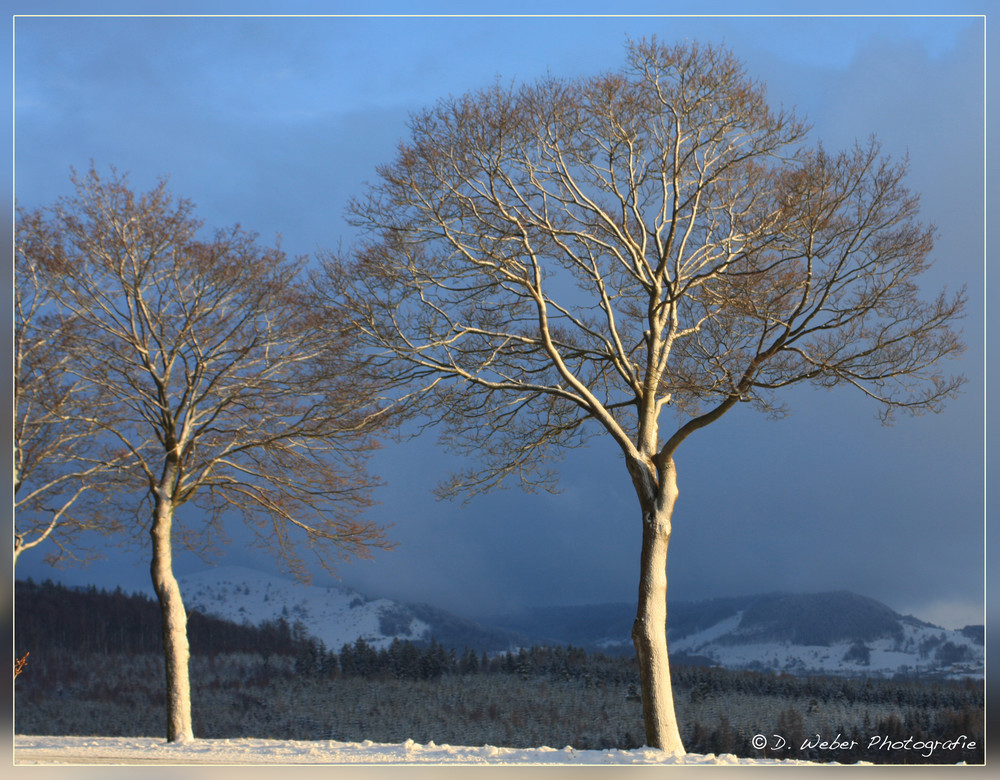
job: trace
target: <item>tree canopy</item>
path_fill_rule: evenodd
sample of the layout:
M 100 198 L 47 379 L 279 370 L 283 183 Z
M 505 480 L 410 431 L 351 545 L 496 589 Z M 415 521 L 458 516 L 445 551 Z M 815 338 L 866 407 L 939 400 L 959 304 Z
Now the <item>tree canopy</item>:
M 805 145 L 809 128 L 789 112 L 774 112 L 767 104 L 764 86 L 749 79 L 729 52 L 696 45 L 669 47 L 653 41 L 630 44 L 628 66 L 621 72 L 580 79 L 546 78 L 535 84 L 493 87 L 445 100 L 411 118 L 410 137 L 349 214 L 365 235 L 352 254 L 328 259 L 328 281 L 353 304 L 360 335 L 406 392 L 429 386 L 428 406 L 442 412 L 448 442 L 471 454 L 485 467 L 454 484 L 479 490 L 512 475 L 535 479 L 547 457 L 578 441 L 586 423 L 597 422 L 632 457 L 666 456 L 690 433 L 741 401 L 781 414 L 777 390 L 797 382 L 853 385 L 880 402 L 884 414 L 937 410 L 962 382 L 942 374 L 939 361 L 963 348 L 950 325 L 961 312 L 963 295 L 919 299 L 915 282 L 930 260 L 933 231 L 917 222 L 918 198 L 905 188 L 906 162 L 884 159 L 875 139 L 838 154 Z M 658 439 L 668 406 L 677 422 L 676 431 Z
M 19 215 L 23 248 L 43 275 L 47 291 L 68 327 L 51 334 L 47 348 L 60 353 L 62 373 L 102 399 L 102 408 L 76 409 L 65 421 L 95 426 L 101 434 L 90 442 L 92 458 L 117 458 L 125 465 L 114 474 L 117 506 L 141 517 L 162 475 L 164 457 L 175 457 L 179 468 L 169 492 L 178 507 L 190 502 L 199 510 L 182 527 L 182 537 L 195 549 L 209 549 L 223 534 L 223 518 L 236 512 L 256 531 L 261 545 L 277 553 L 291 569 L 303 573 L 295 539 L 327 548 L 321 560 L 329 562 L 385 543 L 382 531 L 361 516 L 378 481 L 364 470 L 367 456 L 377 444 L 373 436 L 378 410 L 348 366 L 350 342 L 341 324 L 312 318 L 302 259 L 289 258 L 278 248 L 261 247 L 256 236 L 236 227 L 205 235 L 189 201 L 173 198 L 163 180 L 147 193 L 135 193 L 117 171 L 106 181 L 94 170 L 73 177 L 77 193 L 50 208 Z

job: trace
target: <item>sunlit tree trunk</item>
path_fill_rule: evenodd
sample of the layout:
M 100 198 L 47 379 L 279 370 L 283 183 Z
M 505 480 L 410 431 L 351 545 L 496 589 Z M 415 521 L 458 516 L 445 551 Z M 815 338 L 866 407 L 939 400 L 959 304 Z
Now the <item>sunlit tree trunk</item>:
M 633 625 L 632 634 L 640 669 L 642 703 L 647 745 L 678 755 L 686 753 L 679 732 L 673 698 L 666 635 L 667 554 L 671 530 L 671 517 L 678 493 L 674 461 L 670 460 L 660 472 L 657 485 L 647 467 L 637 464 L 630 467 L 642 510 L 643 529 L 637 614 Z
M 190 651 L 186 628 L 186 614 L 179 586 L 172 569 L 172 552 L 171 535 L 174 506 L 173 501 L 161 487 L 157 490 L 151 534 L 153 554 L 151 568 L 153 586 L 160 604 L 165 661 L 167 704 L 167 742 L 181 742 L 193 739 L 189 669 Z

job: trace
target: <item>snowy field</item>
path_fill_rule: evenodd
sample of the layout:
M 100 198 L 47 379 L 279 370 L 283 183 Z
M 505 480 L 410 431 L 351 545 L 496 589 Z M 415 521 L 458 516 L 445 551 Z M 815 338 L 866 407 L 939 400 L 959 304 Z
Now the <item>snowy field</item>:
M 35 765 L 201 765 L 292 765 L 313 764 L 407 766 L 432 765 L 552 766 L 667 765 L 793 765 L 814 766 L 811 762 L 743 759 L 730 755 L 707 755 L 689 754 L 683 757 L 668 756 L 660 751 L 646 748 L 631 750 L 584 750 L 547 748 L 519 749 L 488 746 L 470 747 L 415 743 L 411 740 L 401 744 L 349 743 L 330 741 L 288 741 L 265 739 L 201 739 L 185 744 L 169 744 L 158 738 L 69 737 L 19 736 L 14 737 L 14 762 L 16 766 Z

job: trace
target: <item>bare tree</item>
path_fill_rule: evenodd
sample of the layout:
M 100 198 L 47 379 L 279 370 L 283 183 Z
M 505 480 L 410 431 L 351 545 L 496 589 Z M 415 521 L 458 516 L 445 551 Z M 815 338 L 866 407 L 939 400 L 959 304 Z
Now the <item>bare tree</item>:
M 400 403 L 421 403 L 429 418 L 443 422 L 445 440 L 477 465 L 443 485 L 446 494 L 487 489 L 514 475 L 530 486 L 553 487 L 549 462 L 596 431 L 616 441 L 637 496 L 643 532 L 634 643 L 640 664 L 647 744 L 675 753 L 684 752 L 673 707 L 665 630 L 667 553 L 678 490 L 676 456 L 683 441 L 742 402 L 779 415 L 777 391 L 797 382 L 854 386 L 880 403 L 887 418 L 895 411 L 936 411 L 962 380 L 940 376 L 935 364 L 963 348 L 949 325 L 961 314 L 962 295 L 920 300 L 915 281 L 928 264 L 933 232 L 916 223 L 917 200 L 902 184 L 907 166 L 882 159 L 874 141 L 837 155 L 804 146 L 808 128 L 791 113 L 770 110 L 763 90 L 727 51 L 694 45 L 666 46 L 652 40 L 628 45 L 628 66 L 620 72 L 570 81 L 551 77 L 530 85 L 492 88 L 446 100 L 411 118 L 411 135 L 350 213 L 362 236 L 352 253 L 325 258 L 327 295 L 352 307 L 355 327 Z
M 307 576 L 297 545 L 304 541 L 328 569 L 336 559 L 368 555 L 371 548 L 388 546 L 382 529 L 362 517 L 375 481 L 364 469 L 379 415 L 363 380 L 350 375 L 350 342 L 340 324 L 316 321 L 302 279 L 302 262 L 290 260 L 280 250 L 260 248 L 255 237 L 235 227 L 202 241 L 190 202 L 172 199 L 162 182 L 146 194 L 133 194 L 125 178 L 115 174 L 105 182 L 93 171 L 73 178 L 77 194 L 60 201 L 33 224 L 38 267 L 45 269 L 47 284 L 74 324 L 64 342 L 67 372 L 108 398 L 108 408 L 95 421 L 108 445 L 124 450 L 129 468 L 115 473 L 119 501 L 150 533 L 152 582 L 161 607 L 166 665 L 168 741 L 192 740 L 186 613 L 171 563 L 175 542 L 202 553 L 224 538 L 224 520 L 234 514 L 242 517 L 261 546 L 274 551 L 292 573 Z
M 95 420 L 102 399 L 67 370 L 67 356 L 63 348 L 74 325 L 46 287 L 35 261 L 42 252 L 30 243 L 45 234 L 33 229 L 41 215 L 21 213 L 16 224 L 13 357 L 14 391 L 14 566 L 23 552 L 48 541 L 53 548 L 46 557 L 51 563 L 82 558 L 80 532 L 91 530 L 115 532 L 114 518 L 102 515 L 99 498 L 100 478 L 116 465 L 118 456 L 99 450 Z

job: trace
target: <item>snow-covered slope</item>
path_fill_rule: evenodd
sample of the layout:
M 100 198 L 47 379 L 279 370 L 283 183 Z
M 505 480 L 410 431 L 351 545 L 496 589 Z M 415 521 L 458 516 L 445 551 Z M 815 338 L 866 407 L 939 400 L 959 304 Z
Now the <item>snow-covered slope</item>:
M 372 599 L 350 588 L 338 586 L 319 587 L 307 585 L 244 567 L 228 566 L 214 568 L 179 578 L 186 608 L 240 623 L 255 625 L 284 618 L 291 626 L 301 622 L 308 634 L 321 640 L 328 650 L 340 651 L 343 646 L 361 639 L 378 649 L 388 646 L 395 638 L 424 644 L 432 639 L 459 651 L 467 647 L 477 651 L 500 651 L 525 643 L 525 638 L 515 632 L 489 628 L 428 605 L 402 603 L 387 599 Z
M 430 626 L 393 601 L 385 599 L 370 600 L 352 589 L 337 586 L 321 587 L 306 585 L 243 567 L 226 566 L 179 578 L 186 608 L 241 623 L 257 624 L 284 618 L 291 626 L 300 621 L 310 634 L 321 640 L 328 649 L 339 651 L 344 644 L 354 642 L 359 638 L 378 648 L 386 646 L 396 637 L 417 641 L 429 639 Z
M 983 626 L 971 626 L 961 630 L 948 630 L 898 613 L 876 600 L 845 591 L 809 594 L 779 593 L 669 604 L 667 626 L 672 661 L 676 664 L 720 665 L 727 668 L 783 671 L 798 674 L 892 675 L 900 673 L 959 677 L 983 675 L 984 657 Z M 493 618 L 496 624 L 534 636 L 609 653 L 632 653 L 630 631 L 635 607 L 624 603 L 577 607 L 541 608 Z
M 707 660 L 728 668 L 765 669 L 802 674 L 864 674 L 875 675 L 912 674 L 962 677 L 983 675 L 984 651 L 982 635 L 972 628 L 962 631 L 948 630 L 895 612 L 881 602 L 845 591 L 813 594 L 771 594 L 753 597 L 734 605 L 731 614 L 714 613 L 710 607 L 703 610 L 715 619 L 698 621 L 698 605 L 684 607 L 679 628 L 671 633 L 671 652 L 676 657 L 689 656 Z
M 933 626 L 902 623 L 902 636 L 883 636 L 866 641 L 845 639 L 825 644 L 797 644 L 787 640 L 739 642 L 727 641 L 739 628 L 740 614 L 697 633 L 671 642 L 671 652 L 676 658 L 688 655 L 710 660 L 723 667 L 734 669 L 764 669 L 801 674 L 851 674 L 892 675 L 901 673 L 930 674 L 957 677 L 983 676 L 983 647 L 964 634 Z

